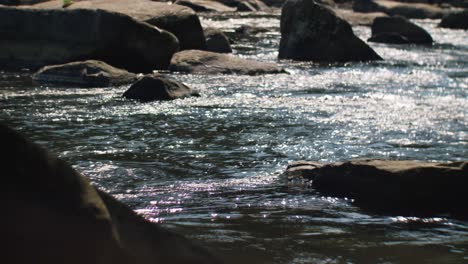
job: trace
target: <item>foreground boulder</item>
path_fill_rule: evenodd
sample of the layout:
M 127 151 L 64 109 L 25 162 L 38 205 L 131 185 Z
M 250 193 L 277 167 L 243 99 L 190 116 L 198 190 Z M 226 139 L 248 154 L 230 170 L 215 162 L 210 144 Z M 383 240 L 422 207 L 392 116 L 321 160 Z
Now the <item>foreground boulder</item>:
M 284 5 L 282 9 L 281 20 L 281 38 L 279 52 L 279 59 L 289 59 L 305 61 L 326 62 L 369 61 L 374 60 L 381 60 L 381 57 L 374 52 L 367 44 L 355 36 L 349 23 L 336 16 L 333 11 L 310 0 L 288 0 Z
M 193 96 L 199 96 L 198 93 L 182 83 L 160 75 L 149 75 L 144 77 L 132 85 L 123 95 L 123 97 L 140 101 L 145 102 L 160 100 L 171 100 L 183 98 Z
M 419 44 L 432 45 L 433 40 L 429 33 L 425 30 L 403 17 L 396 16 L 394 17 L 379 17 L 375 19 L 371 27 L 372 31 L 372 36 L 368 41 L 388 43 L 399 44 Z
M 189 8 L 178 5 L 170 5 L 165 3 L 148 0 L 83 0 L 79 1 L 75 1 L 66 9 L 100 9 L 125 14 L 133 18 L 138 21 L 147 23 L 168 31 L 174 34 L 179 41 L 181 50 L 188 49 L 203 49 L 205 46 L 203 31 L 198 16 Z M 48 2 L 35 5 L 32 7 L 45 9 L 56 8 L 61 8 L 62 1 L 53 0 Z
M 366 159 L 326 164 L 303 161 L 292 163 L 288 168 L 286 173 L 290 182 L 303 182 L 310 185 L 322 194 L 332 196 L 354 198 L 356 204 L 365 208 L 386 213 L 412 215 L 428 215 L 444 213 L 451 213 L 457 216 L 468 217 L 466 206 L 468 199 L 468 194 L 465 189 L 468 183 L 468 162 L 434 163 L 411 161 L 377 160 Z
M 271 63 L 254 61 L 240 58 L 230 55 L 198 50 L 190 50 L 186 51 L 182 51 L 174 54 L 169 68 L 171 71 L 188 73 L 203 74 L 237 74 L 250 75 L 269 74 L 284 73 L 285 71 L 276 65 Z
M 60 65 L 46 66 L 42 68 L 32 76 L 33 80 L 46 83 L 55 83 L 65 85 L 70 85 L 80 87 L 103 87 L 127 84 L 136 80 L 136 74 L 130 73 L 127 71 L 113 67 L 101 61 L 91 60 L 86 60 L 88 61 L 74 62 Z
M 0 67 L 19 68 L 23 67 L 36 69 L 43 66 L 92 59 L 101 60 L 114 66 L 135 72 L 147 72 L 157 69 L 166 69 L 171 57 L 178 49 L 178 41 L 172 34 L 145 23 L 139 22 L 127 16 L 102 10 L 81 9 L 71 10 L 54 10 L 24 9 L 5 7 L 0 7 L 0 58 Z
M 454 13 L 450 14 L 444 17 L 440 23 L 439 26 L 444 28 L 461 29 L 468 29 L 468 10 L 466 10 L 462 12 Z
M 211 28 L 205 28 L 204 32 L 206 39 L 206 46 L 207 44 L 206 50 L 208 51 L 222 53 L 231 53 L 232 51 L 230 44 L 229 38 L 221 31 L 217 29 Z
M 354 1 L 353 8 L 354 11 L 367 13 L 368 12 L 382 12 L 387 14 L 391 16 L 402 16 L 407 18 L 424 19 L 437 19 L 441 18 L 446 15 L 459 9 L 444 9 L 438 6 L 424 3 L 406 3 L 397 1 L 379 0 L 358 0 Z
M 34 263 L 63 264 L 63 263 L 76 264 L 90 263 L 97 264 L 109 264 L 200 263 L 219 263 L 216 259 L 207 251 L 184 238 L 147 221 L 109 195 L 94 188 L 86 178 L 63 161 L 23 137 L 4 125 L 0 124 L 0 147 L 3 187 L 0 196 L 4 212 L 0 220 L 0 231 L 4 240 L 8 242 L 8 250 L 3 250 L 0 259 L 1 263 L 29 264 Z

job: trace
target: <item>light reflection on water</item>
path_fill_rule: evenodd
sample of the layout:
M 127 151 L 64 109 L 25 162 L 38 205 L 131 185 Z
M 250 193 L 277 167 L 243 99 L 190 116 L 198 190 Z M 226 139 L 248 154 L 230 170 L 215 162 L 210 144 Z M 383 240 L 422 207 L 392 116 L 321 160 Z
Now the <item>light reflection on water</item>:
M 123 100 L 120 96 L 127 87 L 76 89 L 56 87 L 38 87 L 26 78 L 27 73 L 12 74 L 2 73 L 0 79 L 0 117 L 9 121 L 36 141 L 59 154 L 99 185 L 149 219 L 191 237 L 200 239 L 229 257 L 230 263 L 242 261 L 249 263 L 417 263 L 429 261 L 440 263 L 462 263 L 468 256 L 468 224 L 445 215 L 426 218 L 375 215 L 355 207 L 350 200 L 324 197 L 312 190 L 285 187 L 281 174 L 288 162 L 300 159 L 334 161 L 360 157 L 397 158 L 436 161 L 450 161 L 468 159 L 468 95 L 468 59 L 467 32 L 435 28 L 437 22 L 418 20 L 420 24 L 427 28 L 437 42 L 433 48 L 371 44 L 387 61 L 326 66 L 309 63 L 283 61 L 279 63 L 290 73 L 271 76 L 201 76 L 173 74 L 176 78 L 199 90 L 203 97 L 173 101 L 140 104 Z M 276 61 L 279 34 L 273 31 L 236 39 L 235 53 L 244 57 L 267 61 Z M 207 17 L 202 23 L 232 32 L 241 25 L 251 23 L 254 19 L 248 16 L 227 18 Z M 263 16 L 258 25 L 276 31 L 280 27 L 277 17 Z M 371 34 L 368 28 L 356 27 L 357 34 L 365 39 Z

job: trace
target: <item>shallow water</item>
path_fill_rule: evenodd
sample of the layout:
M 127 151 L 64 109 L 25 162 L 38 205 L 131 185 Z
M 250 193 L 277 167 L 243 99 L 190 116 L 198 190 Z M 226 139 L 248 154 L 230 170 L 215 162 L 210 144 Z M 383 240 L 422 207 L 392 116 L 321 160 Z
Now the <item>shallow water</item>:
M 383 263 L 468 263 L 468 222 L 454 219 L 444 215 L 427 218 L 376 215 L 353 206 L 352 200 L 321 196 L 312 190 L 287 189 L 281 175 L 289 161 L 301 159 L 328 161 L 345 160 L 358 157 L 410 159 L 429 161 L 455 161 L 468 159 L 468 32 L 436 28 L 438 21 L 416 20 L 432 34 L 436 44 L 432 47 L 401 46 L 370 44 L 386 60 L 382 62 L 323 65 L 285 61 L 279 62 L 290 74 L 258 76 L 221 76 L 171 75 L 201 92 L 201 97 L 174 101 L 142 104 L 123 100 L 120 96 L 128 87 L 77 89 L 41 86 L 30 82 L 28 72 L 0 73 L 0 119 L 5 120 L 37 142 L 58 154 L 92 179 L 95 184 L 111 193 L 146 217 L 184 235 L 200 240 L 226 257 L 229 263 Z M 280 38 L 278 15 L 239 16 L 231 15 L 203 17 L 203 24 L 227 30 L 235 40 L 234 53 L 243 57 L 275 62 Z M 253 23 L 270 31 L 251 36 L 241 37 L 233 33 L 238 26 Z M 356 27 L 355 32 L 365 40 L 370 34 L 370 28 Z

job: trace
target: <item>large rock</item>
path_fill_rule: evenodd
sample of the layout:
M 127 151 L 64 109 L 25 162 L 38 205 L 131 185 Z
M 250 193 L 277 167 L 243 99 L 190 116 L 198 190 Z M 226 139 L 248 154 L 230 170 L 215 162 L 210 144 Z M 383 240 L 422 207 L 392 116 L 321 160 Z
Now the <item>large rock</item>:
M 199 96 L 198 93 L 182 83 L 160 75 L 149 75 L 144 77 L 132 85 L 123 95 L 123 97 L 140 101 L 145 102 L 160 100 L 166 101 L 194 96 Z
M 355 36 L 349 23 L 336 16 L 333 11 L 310 0 L 288 0 L 284 5 L 282 9 L 281 20 L 281 38 L 279 52 L 279 59 L 289 59 L 305 61 L 329 62 L 363 61 L 378 60 L 382 59 L 367 44 Z
M 209 252 L 182 237 L 145 220 L 130 209 L 107 194 L 94 188 L 86 178 L 64 162 L 0 123 L 0 145 L 3 189 L 0 193 L 4 213 L 0 219 L 0 230 L 3 240 L 8 242 L 8 250 L 3 250 L 0 259 L 1 263 L 29 264 L 34 263 L 61 264 L 81 264 L 85 263 L 100 264 L 120 264 L 189 263 L 219 263 Z
M 85 0 L 83 1 L 76 1 L 66 9 L 101 9 L 114 12 L 122 13 L 130 16 L 139 21 L 148 23 L 157 27 L 168 31 L 172 33 L 178 38 L 180 45 L 180 49 L 202 49 L 206 46 L 201 25 L 198 16 L 189 8 L 178 5 L 172 5 L 165 3 L 157 2 L 149 0 Z M 61 8 L 61 1 L 54 0 L 33 6 L 36 8 Z
M 206 39 L 207 48 L 205 49 L 208 51 L 222 53 L 231 53 L 232 51 L 229 38 L 221 31 L 217 29 L 213 28 L 205 28 L 204 32 Z
M 134 82 L 137 78 L 136 74 L 130 73 L 127 71 L 113 67 L 101 61 L 91 60 L 86 60 L 88 61 L 74 62 L 60 65 L 46 66 L 42 68 L 32 76 L 33 80 L 46 83 L 53 83 L 65 85 L 69 85 L 79 87 L 103 87 L 126 84 Z
M 356 204 L 365 208 L 386 213 L 392 213 L 409 215 L 414 214 L 427 215 L 445 213 L 452 213 L 458 216 L 467 217 L 466 205 L 468 201 L 468 194 L 465 189 L 468 183 L 468 162 L 434 163 L 410 161 L 380 160 L 365 159 L 326 164 L 302 161 L 291 164 L 286 171 L 289 182 L 306 182 L 322 194 L 331 196 L 344 197 L 355 199 Z
M 413 44 L 421 44 L 432 45 L 433 40 L 429 33 L 425 30 L 403 17 L 396 16 L 394 17 L 379 17 L 375 19 L 371 27 L 372 31 L 372 36 L 368 41 L 389 43 L 398 44 L 402 42 L 406 44 L 412 43 Z M 402 37 L 399 41 L 398 35 Z
M 174 54 L 169 68 L 171 71 L 180 72 L 200 74 L 239 74 L 250 75 L 269 74 L 284 73 L 284 70 L 273 63 L 259 62 L 240 58 L 230 55 L 198 50 L 189 50 L 187 51 L 182 51 Z
M 391 16 L 395 16 L 397 15 L 409 18 L 426 19 L 424 18 L 434 19 L 441 18 L 447 14 L 453 12 L 458 9 L 444 9 L 438 6 L 422 3 L 404 3 L 396 1 L 380 0 L 358 0 L 354 1 L 353 10 L 359 12 L 382 12 L 387 14 Z
M 25 68 L 38 68 L 43 66 L 90 59 L 102 60 L 114 66 L 136 72 L 147 72 L 157 69 L 166 69 L 171 57 L 178 49 L 177 39 L 171 34 L 148 24 L 137 21 L 128 16 L 103 10 L 80 9 L 72 10 L 62 10 L 22 9 L 6 7 L 0 7 L 0 67 Z
M 232 12 L 236 10 L 235 8 L 227 6 L 217 1 L 209 0 L 177 0 L 174 4 L 186 6 L 192 9 L 197 12 Z
M 466 11 L 450 14 L 444 17 L 440 23 L 439 26 L 444 28 L 461 29 L 468 29 L 468 10 L 464 10 Z

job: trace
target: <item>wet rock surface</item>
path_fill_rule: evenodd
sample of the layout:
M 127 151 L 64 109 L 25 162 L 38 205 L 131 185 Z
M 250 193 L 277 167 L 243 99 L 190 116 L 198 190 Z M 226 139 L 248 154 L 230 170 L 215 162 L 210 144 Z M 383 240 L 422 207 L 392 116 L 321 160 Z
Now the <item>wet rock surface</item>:
M 186 51 L 182 51 L 174 54 L 169 68 L 171 71 L 180 72 L 200 74 L 236 74 L 251 75 L 268 74 L 285 73 L 285 71 L 275 64 L 244 59 L 230 55 L 198 50 L 190 50 Z
M 58 84 L 81 87 L 97 87 L 119 85 L 131 83 L 136 80 L 137 75 L 124 70 L 113 67 L 101 61 L 91 60 L 87 61 L 75 62 L 59 65 L 46 66 L 42 68 L 32 76 L 33 80 L 43 83 L 49 83 Z

